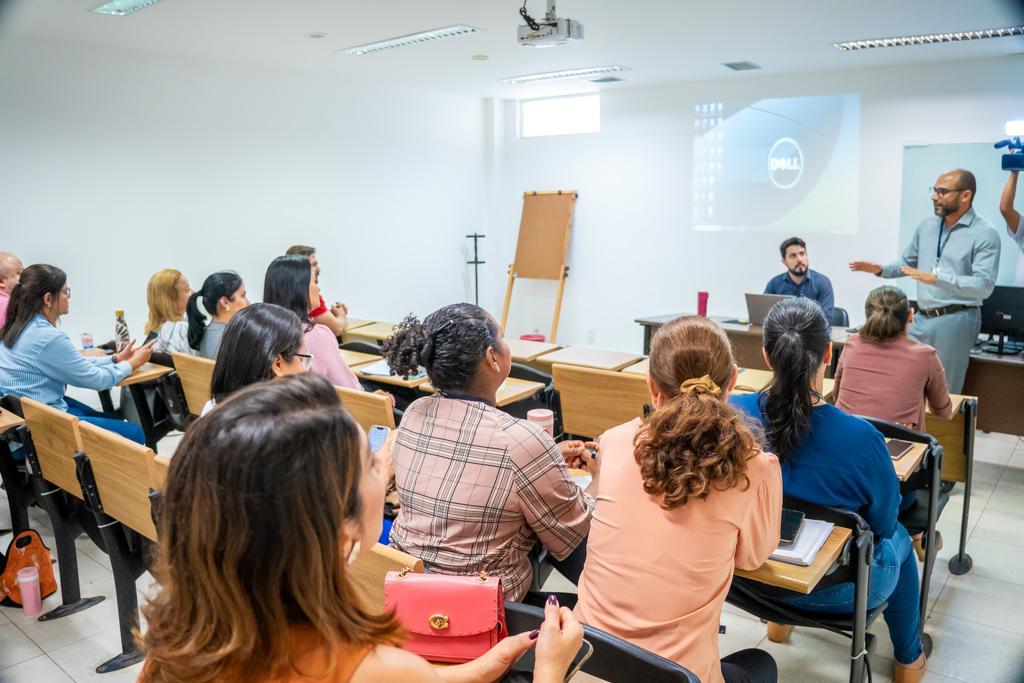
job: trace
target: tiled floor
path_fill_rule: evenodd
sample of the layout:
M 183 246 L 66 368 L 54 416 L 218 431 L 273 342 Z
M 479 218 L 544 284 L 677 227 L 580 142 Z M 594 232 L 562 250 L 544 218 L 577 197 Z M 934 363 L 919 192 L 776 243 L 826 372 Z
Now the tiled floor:
M 963 501 L 963 487 L 958 484 L 938 525 L 945 538 L 945 547 L 940 551 L 932 584 L 926 628 L 935 643 L 925 683 L 1024 683 L 1024 539 L 1024 440 L 1007 435 L 979 433 L 970 520 L 968 551 L 974 559 L 974 569 L 965 576 L 951 576 L 945 563 L 956 551 Z M 0 682 L 47 683 L 61 681 L 135 681 L 140 666 L 105 675 L 95 674 L 95 666 L 120 651 L 112 576 L 108 559 L 84 537 L 77 542 L 83 595 L 106 595 L 105 601 L 84 612 L 50 623 L 24 617 L 19 609 L 0 606 Z M 849 646 L 845 638 L 813 629 L 796 629 L 789 643 L 778 645 L 766 641 L 763 623 L 727 605 L 721 620 L 728 630 L 719 640 L 722 653 L 758 646 L 769 651 L 779 663 L 781 682 L 847 682 Z M 892 648 L 882 619 L 871 630 L 880 637 L 870 661 L 875 683 L 892 681 Z M 42 510 L 31 511 L 33 525 L 53 549 L 51 526 Z M 173 452 L 176 436 L 161 442 L 161 453 Z M 140 600 L 152 581 L 146 574 L 139 580 Z M 0 500 L 0 527 L 8 521 L 6 500 Z M 59 604 L 59 593 L 44 602 L 44 611 Z M 552 590 L 565 590 L 555 576 L 549 584 Z M 0 537 L 0 549 L 6 548 L 10 534 Z

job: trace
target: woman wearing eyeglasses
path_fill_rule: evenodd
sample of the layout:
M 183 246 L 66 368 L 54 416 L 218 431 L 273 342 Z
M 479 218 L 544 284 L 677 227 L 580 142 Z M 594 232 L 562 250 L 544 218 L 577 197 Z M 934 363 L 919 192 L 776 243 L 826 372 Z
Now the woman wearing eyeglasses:
M 239 311 L 225 327 L 211 382 L 211 398 L 203 408 L 202 415 L 209 413 L 216 405 L 241 388 L 272 378 L 302 373 L 310 369 L 312 356 L 305 351 L 302 324 L 294 313 L 274 304 L 258 303 Z
M 65 333 L 57 327 L 60 316 L 69 313 L 71 291 L 64 271 L 51 265 L 35 264 L 22 271 L 19 283 L 13 287 L 6 322 L 0 332 L 0 394 L 27 397 L 77 416 L 81 419 L 140 443 L 145 442 L 141 426 L 95 410 L 65 395 L 67 385 L 100 391 L 111 388 L 149 360 L 154 341 L 136 349 L 133 342 L 114 356 L 83 357 Z

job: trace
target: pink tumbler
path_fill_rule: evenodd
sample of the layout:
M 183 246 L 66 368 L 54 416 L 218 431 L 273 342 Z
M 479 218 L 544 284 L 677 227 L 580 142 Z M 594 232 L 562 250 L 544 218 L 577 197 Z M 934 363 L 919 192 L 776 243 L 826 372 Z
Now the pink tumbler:
M 549 435 L 553 437 L 553 411 L 546 409 L 532 409 L 527 412 L 527 421 L 534 423 L 546 431 Z
M 699 291 L 698 296 L 697 311 L 699 316 L 703 317 L 707 317 L 707 305 L 709 294 L 707 291 Z
M 41 600 L 38 568 L 34 567 L 21 568 L 17 573 L 17 580 L 21 596 L 22 604 L 24 613 L 29 616 L 33 616 L 37 614 L 41 611 Z

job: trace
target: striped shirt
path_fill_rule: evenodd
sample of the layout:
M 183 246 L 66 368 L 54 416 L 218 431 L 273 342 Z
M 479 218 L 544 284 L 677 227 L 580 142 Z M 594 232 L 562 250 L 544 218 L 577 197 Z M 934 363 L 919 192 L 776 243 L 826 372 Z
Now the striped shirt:
M 448 398 L 437 395 L 418 399 L 405 411 L 392 453 L 401 508 L 390 535 L 391 544 L 422 560 L 429 571 L 447 574 L 471 574 L 481 570 L 502 577 L 506 598 L 519 601 L 529 589 L 532 575 L 528 554 L 538 539 L 557 559 L 565 559 L 588 535 L 595 501 L 572 481 L 556 443 L 542 429 L 478 401 Z
M 112 357 L 84 357 L 65 334 L 39 313 L 25 327 L 12 348 L 0 342 L 0 393 L 30 398 L 66 412 L 67 408 L 64 398 L 67 385 L 97 390 L 108 389 L 131 374 L 133 369 L 128 362 L 114 363 Z

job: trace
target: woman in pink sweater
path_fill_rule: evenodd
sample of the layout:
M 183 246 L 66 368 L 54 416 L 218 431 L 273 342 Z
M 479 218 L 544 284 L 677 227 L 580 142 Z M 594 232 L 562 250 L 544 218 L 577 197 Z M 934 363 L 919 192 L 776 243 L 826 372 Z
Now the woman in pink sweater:
M 953 412 L 943 367 L 934 348 L 909 338 L 907 332 L 914 314 L 904 293 L 896 287 L 882 286 L 869 293 L 865 306 L 866 321 L 858 333 L 849 338 L 842 352 L 834 378 L 835 407 L 851 414 L 873 417 L 901 424 L 920 431 L 925 431 L 925 401 L 936 415 L 948 419 Z

